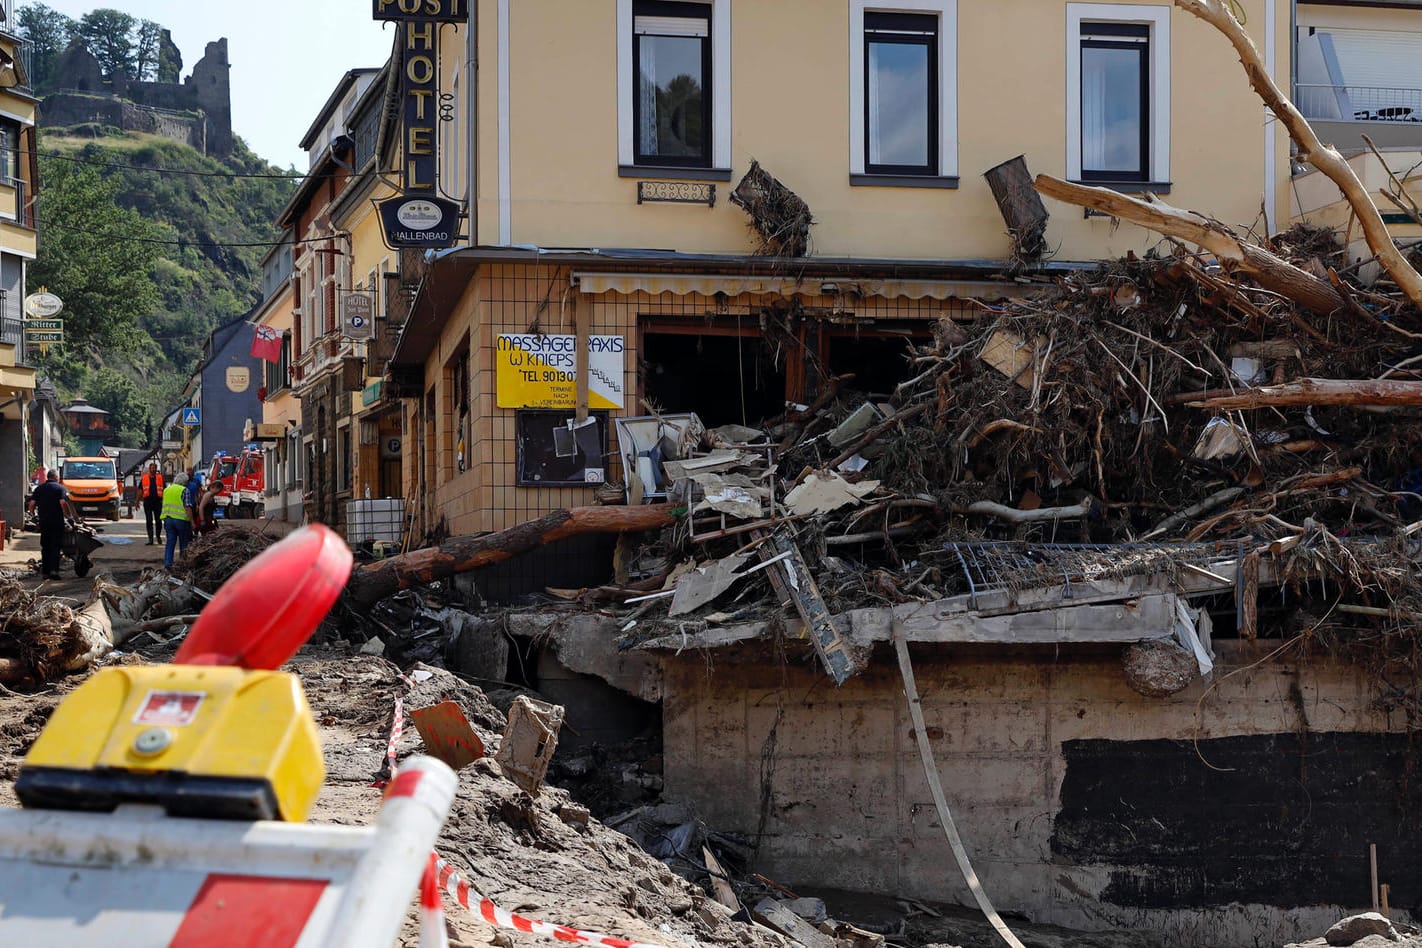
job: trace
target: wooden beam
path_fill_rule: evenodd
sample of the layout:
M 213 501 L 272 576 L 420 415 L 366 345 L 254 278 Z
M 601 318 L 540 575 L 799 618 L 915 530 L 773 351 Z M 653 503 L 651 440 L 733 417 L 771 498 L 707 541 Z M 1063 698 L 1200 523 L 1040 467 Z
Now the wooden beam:
M 1231 394 L 1212 394 L 1184 403 L 1191 407 L 1220 411 L 1257 408 L 1314 405 L 1357 406 L 1422 406 L 1422 382 L 1389 380 L 1342 380 L 1309 378 L 1286 384 L 1245 389 Z
M 1035 188 L 1049 197 L 1103 212 L 1146 228 L 1199 246 L 1251 276 L 1262 286 L 1283 295 L 1316 314 L 1329 315 L 1348 306 L 1348 301 L 1334 286 L 1263 249 L 1238 238 L 1225 226 L 1193 212 L 1179 209 L 1157 200 L 1150 203 L 1104 188 L 1077 184 L 1047 175 L 1037 175 Z
M 684 509 L 666 504 L 637 506 L 599 506 L 564 509 L 489 535 L 453 537 L 440 544 L 359 567 L 352 572 L 346 589 L 350 597 L 358 605 L 369 605 L 401 589 L 428 583 L 514 557 L 555 541 L 586 533 L 611 533 L 654 530 L 669 526 Z

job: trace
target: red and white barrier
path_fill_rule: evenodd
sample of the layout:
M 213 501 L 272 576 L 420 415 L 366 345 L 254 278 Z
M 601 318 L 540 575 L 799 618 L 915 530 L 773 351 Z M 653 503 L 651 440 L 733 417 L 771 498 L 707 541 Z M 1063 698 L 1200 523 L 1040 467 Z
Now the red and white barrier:
M 503 909 L 471 887 L 451 866 L 436 854 L 439 884 L 456 902 L 491 925 L 572 943 L 602 946 L 606 948 L 665 948 L 655 943 L 643 943 L 540 921 L 528 919 Z
M 432 851 L 428 857 L 425 871 L 421 881 L 418 948 L 449 948 L 448 934 L 445 923 L 445 915 L 437 878 L 437 857 Z

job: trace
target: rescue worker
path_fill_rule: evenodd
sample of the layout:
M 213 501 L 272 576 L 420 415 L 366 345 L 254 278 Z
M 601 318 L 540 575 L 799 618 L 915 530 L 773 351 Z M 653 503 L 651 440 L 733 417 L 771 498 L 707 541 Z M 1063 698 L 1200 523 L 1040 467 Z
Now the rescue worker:
M 201 527 L 202 523 L 201 501 L 202 497 L 203 479 L 202 473 L 189 466 L 186 472 L 187 478 L 187 483 L 184 495 L 184 505 L 190 508 L 193 514 L 191 529 L 195 532 Z
M 166 569 L 171 570 L 175 558 L 174 553 L 177 546 L 178 556 L 183 554 L 192 538 L 193 508 L 187 503 L 186 490 L 188 479 L 186 474 L 179 474 L 163 492 L 162 514 L 166 537 L 166 543 L 164 560 Z
M 147 470 L 140 479 L 139 494 L 145 515 L 146 526 L 148 537 L 147 545 L 154 545 L 163 538 L 162 507 L 165 482 L 163 475 L 159 472 L 156 463 L 150 463 Z
M 35 488 L 28 502 L 28 510 L 36 511 L 40 529 L 41 557 L 41 570 L 44 578 L 54 580 L 62 579 L 59 572 L 66 521 L 75 519 L 75 513 L 68 500 L 68 491 L 59 481 L 58 470 L 48 470 L 46 481 Z

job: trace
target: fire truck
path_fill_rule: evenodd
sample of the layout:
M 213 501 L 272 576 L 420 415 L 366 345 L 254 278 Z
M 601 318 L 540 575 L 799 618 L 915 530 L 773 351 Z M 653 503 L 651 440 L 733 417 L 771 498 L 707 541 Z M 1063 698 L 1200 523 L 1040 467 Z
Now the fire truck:
M 208 478 L 210 483 L 220 485 L 219 492 L 215 498 L 216 505 L 226 509 L 226 516 L 241 519 L 258 517 L 264 505 L 265 479 L 263 450 L 248 445 L 239 456 L 220 452 L 214 455 Z

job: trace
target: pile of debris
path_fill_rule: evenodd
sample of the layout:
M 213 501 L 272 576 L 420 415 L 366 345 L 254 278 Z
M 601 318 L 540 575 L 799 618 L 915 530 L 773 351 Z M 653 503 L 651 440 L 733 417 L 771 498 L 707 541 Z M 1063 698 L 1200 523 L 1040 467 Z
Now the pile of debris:
M 1059 279 L 1050 293 L 981 306 L 976 314 L 939 321 L 932 342 L 910 348 L 903 379 L 889 392 L 855 392 L 852 377 L 825 379 L 818 399 L 760 427 L 704 430 L 693 414 L 619 420 L 618 432 L 630 503 L 663 498 L 688 512 L 680 524 L 641 549 L 620 548 L 615 583 L 596 592 L 633 606 L 624 626 L 634 642 L 745 620 L 791 603 L 816 640 L 832 641 L 835 616 L 862 606 L 934 601 L 980 591 L 984 582 L 1012 589 L 1208 567 L 1223 557 L 1238 565 L 1222 587 L 1238 600 L 1236 632 L 1243 638 L 1304 636 L 1364 661 L 1382 678 L 1395 706 L 1422 724 L 1418 619 L 1422 614 L 1422 414 L 1422 356 L 1417 356 L 1422 318 L 1384 278 L 1364 286 L 1332 232 L 1300 225 L 1274 239 L 1272 249 L 1304 272 L 1330 274 L 1353 304 L 1322 319 L 1303 305 L 1185 249 L 1147 259 L 1131 257 Z M 858 657 L 846 647 L 835 679 L 856 672 Z
M 195 538 L 176 565 L 175 574 L 190 584 L 208 593 L 215 593 L 220 586 L 243 566 L 277 541 L 278 537 L 236 528 L 217 530 Z
M 97 658 L 110 650 L 111 642 L 108 618 L 102 603 L 96 599 L 77 610 L 62 599 L 37 595 L 29 591 L 18 578 L 0 575 L 0 684 L 29 686 L 52 680 L 70 672 L 89 667 Z

